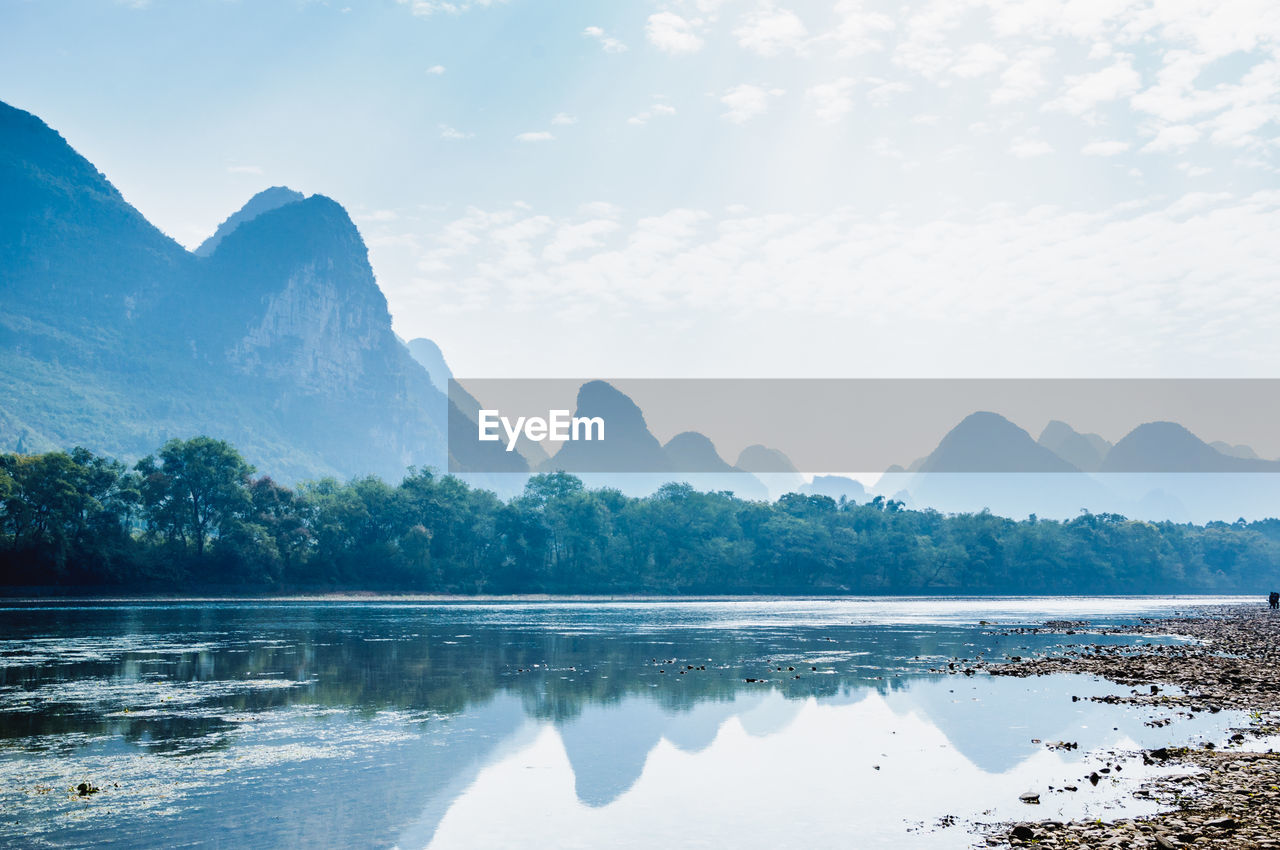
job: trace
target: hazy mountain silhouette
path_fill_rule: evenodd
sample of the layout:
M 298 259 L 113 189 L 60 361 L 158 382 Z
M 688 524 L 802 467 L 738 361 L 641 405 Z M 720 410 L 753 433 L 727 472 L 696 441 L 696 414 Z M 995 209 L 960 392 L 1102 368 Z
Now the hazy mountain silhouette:
M 965 418 L 947 434 L 919 468 L 921 473 L 964 472 L 1000 473 L 1011 472 L 1066 472 L 1077 471 L 1076 467 L 1033 440 L 1027 432 L 1002 416 L 989 412 L 976 412 Z
M 801 488 L 800 492 L 809 495 L 822 495 L 827 496 L 838 501 L 841 497 L 858 502 L 864 501 L 867 497 L 867 493 L 863 485 L 857 480 L 843 476 L 829 475 L 819 475 L 814 477 L 812 481 Z
M 741 499 L 767 499 L 769 494 L 767 488 L 754 475 L 732 466 L 721 458 L 711 440 L 700 432 L 687 431 L 676 435 L 662 447 L 673 479 L 685 481 L 701 491 L 731 491 Z
M 1261 459 L 1252 447 L 1242 444 L 1233 445 L 1223 441 L 1214 441 L 1208 444 L 1216 450 L 1225 455 L 1246 459 Z
M 797 473 L 796 469 L 788 457 L 780 451 L 759 444 L 746 447 L 740 454 L 735 465 L 739 468 L 754 473 Z
M 268 211 L 305 199 L 303 194 L 285 187 L 271 187 L 256 194 L 239 210 L 234 213 L 221 223 L 212 235 L 193 251 L 198 256 L 210 256 L 225 237 L 239 226 Z
M 542 466 L 546 471 L 589 472 L 666 472 L 670 467 L 660 442 L 649 430 L 642 411 L 629 397 L 604 381 L 590 381 L 581 386 L 577 395 L 574 417 L 600 417 L 606 422 L 604 439 L 568 441 Z
M 1107 491 L 1088 475 L 1062 475 L 1080 470 L 1031 438 L 1027 432 L 1004 417 L 990 412 L 976 412 L 966 417 L 942 438 L 937 447 L 910 471 L 899 468 L 889 471 L 876 483 L 876 492 L 906 501 L 910 507 L 935 509 L 948 512 L 973 512 L 987 508 L 998 514 L 1016 517 L 1034 513 L 1050 516 L 1068 517 L 1076 515 L 1082 507 L 1106 502 Z
M 1197 437 L 1183 426 L 1172 422 L 1154 422 L 1140 425 L 1115 444 L 1107 456 L 1101 468 L 1102 472 L 1199 473 L 1270 472 L 1280 472 L 1280 462 L 1229 456 L 1220 452 Z
M 5 308 L 0 317 L 0 367 L 7 378 L 0 390 L 0 449 L 36 451 L 79 445 L 128 460 L 154 450 L 166 439 L 203 433 L 231 441 L 265 472 L 282 479 L 375 473 L 397 480 L 409 465 L 444 465 L 446 400 L 392 332 L 386 301 L 375 280 L 361 236 L 341 205 L 319 195 L 306 198 L 281 187 L 260 194 L 221 226 L 202 257 L 187 251 L 147 222 L 98 171 L 37 117 L 0 103 L 0 270 L 5 282 Z
M 797 491 L 805 482 L 789 458 L 779 450 L 757 444 L 743 448 L 734 466 L 750 473 L 766 487 L 770 498 L 777 498 L 785 493 Z
M 1079 470 L 1089 472 L 1098 471 L 1111 447 L 1110 443 L 1097 434 L 1081 434 L 1066 423 L 1058 420 L 1053 420 L 1046 425 L 1037 442 Z
M 425 338 L 415 338 L 407 343 L 410 354 L 430 375 L 433 385 L 442 393 L 448 393 L 448 381 L 453 378 L 453 374 L 447 363 L 439 346 L 432 340 Z
M 683 471 L 718 472 L 733 472 L 737 470 L 721 458 L 711 440 L 703 434 L 692 431 L 685 431 L 671 438 L 663 447 L 664 452 L 672 469 Z

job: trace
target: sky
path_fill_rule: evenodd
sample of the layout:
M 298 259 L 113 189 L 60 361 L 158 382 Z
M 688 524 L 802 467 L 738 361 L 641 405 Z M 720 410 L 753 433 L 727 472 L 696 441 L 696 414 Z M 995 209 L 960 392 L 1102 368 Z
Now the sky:
M 254 193 L 273 184 L 334 197 L 359 225 L 400 336 L 434 338 L 459 377 L 1275 377 L 1280 359 L 1280 137 L 1280 5 L 1271 0 L 1066 0 L 871 2 L 424 0 L 330 3 L 295 0 L 0 0 L 0 99 L 39 115 L 88 158 L 160 229 L 192 248 Z

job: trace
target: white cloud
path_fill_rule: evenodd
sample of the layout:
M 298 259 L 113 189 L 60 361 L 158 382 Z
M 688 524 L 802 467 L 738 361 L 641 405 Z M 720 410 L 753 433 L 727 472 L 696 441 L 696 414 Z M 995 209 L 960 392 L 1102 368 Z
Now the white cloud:
M 719 99 L 728 110 L 721 116 L 734 123 L 743 123 L 767 111 L 770 97 L 782 94 L 782 90 L 765 88 L 749 84 L 741 84 L 725 92 Z
M 628 49 L 626 44 L 614 37 L 609 36 L 602 28 L 595 26 L 588 26 L 583 31 L 583 36 L 594 39 L 599 42 L 604 52 L 611 53 L 619 53 L 624 52 Z
M 1060 109 L 1075 115 L 1082 115 L 1091 111 L 1100 104 L 1128 97 L 1138 92 L 1141 86 L 1141 77 L 1133 67 L 1129 58 L 1125 57 L 1106 68 L 1094 72 L 1067 77 L 1065 89 L 1057 99 L 1046 105 L 1047 109 Z
M 887 81 L 872 80 L 875 84 L 867 93 L 868 100 L 873 106 L 882 107 L 888 105 L 897 95 L 906 93 L 913 90 L 911 85 L 902 81 Z
M 658 117 L 668 117 L 676 114 L 676 109 L 671 105 L 659 102 L 656 102 L 647 109 L 627 119 L 627 123 L 634 125 L 643 125 L 647 123 L 652 119 Z
M 396 0 L 401 5 L 409 7 L 411 13 L 417 16 L 426 17 L 439 13 L 458 14 L 475 7 L 487 7 L 503 0 Z
M 1054 54 L 1054 49 L 1046 47 L 1023 50 L 1019 52 L 1012 63 L 1002 72 L 998 87 L 990 94 L 990 102 L 998 106 L 1027 100 L 1040 92 L 1047 84 L 1043 71 L 1043 66 Z
M 1263 146 L 1267 141 L 1257 132 L 1280 117 L 1280 50 L 1273 49 L 1269 57 L 1255 63 L 1244 72 L 1237 84 L 1221 83 L 1210 88 L 1198 87 L 1199 78 L 1214 57 L 1210 54 L 1184 50 L 1173 50 L 1166 53 L 1155 84 L 1131 98 L 1134 108 L 1157 118 L 1163 124 L 1178 125 L 1198 121 L 1206 123 L 1213 130 L 1209 138 L 1216 144 L 1238 148 Z
M 1052 153 L 1055 149 L 1047 142 L 1033 134 L 1015 137 L 1011 142 L 1009 148 L 1010 153 L 1021 159 L 1037 157 Z
M 970 46 L 960 53 L 950 68 L 950 72 L 962 78 L 972 78 L 989 74 L 1007 63 L 1007 58 L 1003 52 L 987 44 L 978 43 Z
M 446 71 L 445 66 L 437 64 L 432 66 L 427 69 L 426 73 L 432 75 L 443 75 Z
M 740 47 L 766 57 L 773 57 L 786 50 L 796 50 L 802 45 L 807 35 L 806 27 L 799 17 L 791 10 L 763 7 L 747 15 L 742 24 L 733 31 Z
M 551 120 L 551 124 L 564 126 L 578 124 L 578 119 L 574 116 L 563 112 L 555 114 Z
M 1184 124 L 1165 127 L 1159 130 L 1154 139 L 1142 148 L 1143 152 L 1173 152 L 1180 151 L 1194 143 L 1200 138 L 1200 131 L 1193 126 Z
M 836 22 L 832 29 L 817 37 L 817 41 L 834 44 L 838 56 L 845 58 L 879 50 L 883 47 L 881 36 L 894 30 L 896 25 L 893 19 L 885 14 L 867 10 L 862 0 L 841 0 L 835 4 Z
M 808 89 L 805 94 L 806 98 L 813 106 L 815 113 L 819 120 L 828 123 L 837 122 L 853 109 L 852 93 L 856 82 L 851 77 L 843 77 L 831 82 L 817 85 Z
M 1115 156 L 1125 152 L 1132 146 L 1127 142 L 1115 140 L 1096 140 L 1085 144 L 1081 150 L 1082 155 L 1108 157 Z
M 695 33 L 694 23 L 672 12 L 664 11 L 650 15 L 646 25 L 646 34 L 649 41 L 660 50 L 671 53 L 679 54 L 696 52 L 701 49 L 704 43 L 702 38 Z
M 460 131 L 450 125 L 443 124 L 439 125 L 440 138 L 448 140 L 460 140 L 472 138 L 474 134 Z
M 619 223 L 610 219 L 595 219 L 580 223 L 559 225 L 553 239 L 542 251 L 542 259 L 552 263 L 561 263 L 568 259 L 570 255 L 585 250 L 598 247 L 602 244 L 601 237 L 619 230 Z
M 550 141 L 555 139 L 552 133 L 545 131 L 531 131 L 518 134 L 515 138 L 519 141 L 532 143 Z
M 1242 195 L 1206 192 L 1159 204 L 1141 198 L 1091 212 L 1001 204 L 961 208 L 946 216 L 922 220 L 838 208 L 806 214 L 737 210 L 713 217 L 700 210 L 678 209 L 639 220 L 541 216 L 518 210 L 474 211 L 440 230 L 413 291 L 432 293 L 422 308 L 438 319 L 441 305 L 491 323 L 549 322 L 573 314 L 603 340 L 641 337 L 675 316 L 696 324 L 699 334 L 674 336 L 661 354 L 641 342 L 611 347 L 600 369 L 674 375 L 695 361 L 713 373 L 728 367 L 745 376 L 763 368 L 784 374 L 835 357 L 848 345 L 841 334 L 814 331 L 858 321 L 860 343 L 872 351 L 886 345 L 899 353 L 888 366 L 897 374 L 936 374 L 942 351 L 950 374 L 977 374 L 1013 347 L 1020 352 L 1019 375 L 1104 374 L 1120 355 L 1140 374 L 1206 374 L 1233 364 L 1233 373 L 1265 374 L 1280 354 L 1271 302 L 1280 255 L 1273 224 L 1280 211 L 1280 190 Z M 532 375 L 565 369 L 584 343 L 582 335 L 570 335 L 562 349 L 543 347 L 518 367 Z M 731 360 L 702 360 L 709 339 L 729 347 Z M 482 365 L 509 375 L 509 352 L 497 351 Z M 771 346 L 751 345 L 762 329 L 771 329 Z M 443 292 L 459 292 L 459 302 L 440 299 Z

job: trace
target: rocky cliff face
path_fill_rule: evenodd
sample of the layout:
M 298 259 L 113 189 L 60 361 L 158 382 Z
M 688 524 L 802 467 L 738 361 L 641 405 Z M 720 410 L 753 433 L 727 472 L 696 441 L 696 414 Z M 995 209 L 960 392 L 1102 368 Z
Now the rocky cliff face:
M 36 117 L 0 103 L 0 275 L 7 296 L 0 317 L 0 368 L 9 380 L 0 389 L 0 450 L 80 446 L 130 459 L 153 449 L 165 439 L 202 433 L 232 441 L 262 470 L 285 479 L 375 473 L 396 480 L 409 465 L 444 466 L 447 411 L 444 397 L 392 332 L 387 303 L 374 278 L 361 236 L 343 208 L 333 200 L 277 188 L 260 194 L 227 220 L 197 254 L 187 252 L 146 222 L 93 167 Z

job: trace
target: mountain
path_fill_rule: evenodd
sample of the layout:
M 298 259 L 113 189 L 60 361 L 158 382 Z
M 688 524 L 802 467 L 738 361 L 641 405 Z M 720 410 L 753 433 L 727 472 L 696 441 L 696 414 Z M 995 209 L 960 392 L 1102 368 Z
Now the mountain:
M 670 468 L 684 472 L 734 472 L 738 471 L 720 457 L 711 440 L 702 433 L 687 431 L 676 435 L 662 447 Z
M 767 488 L 769 498 L 775 499 L 786 493 L 798 491 L 805 482 L 789 458 L 779 450 L 757 444 L 748 446 L 740 453 L 735 465 L 739 469 L 749 472 Z
M 919 468 L 920 473 L 963 472 L 986 473 L 1027 472 L 1044 472 L 1053 473 L 1078 471 L 1076 467 L 1033 440 L 1027 432 L 1002 416 L 989 412 L 976 412 L 968 416 L 943 437 L 939 444 Z
M 814 477 L 812 481 L 801 488 L 799 492 L 809 495 L 820 495 L 827 496 L 838 501 L 841 497 L 857 502 L 861 502 L 867 499 L 867 493 L 863 485 L 855 479 L 843 476 L 831 475 L 819 475 Z
M 305 200 L 305 195 L 285 187 L 271 187 L 256 194 L 239 210 L 222 222 L 213 234 L 194 250 L 197 256 L 205 257 L 210 256 L 225 237 L 239 226 L 264 213 L 295 202 Z
M 602 417 L 607 425 L 604 440 L 567 441 L 543 466 L 543 470 L 575 472 L 638 472 L 642 473 L 665 472 L 670 466 L 660 443 L 649 430 L 642 412 L 632 399 L 606 382 L 597 380 L 585 383 L 579 388 L 573 417 Z
M 1098 471 L 1111 447 L 1110 443 L 1096 433 L 1081 434 L 1066 423 L 1058 420 L 1053 420 L 1046 425 L 1037 442 L 1079 470 L 1089 472 Z
M 442 393 L 448 393 L 448 382 L 453 378 L 453 374 L 447 363 L 439 346 L 432 340 L 425 338 L 415 338 L 406 344 L 411 355 L 428 373 L 434 386 Z
M 233 442 L 259 469 L 286 480 L 376 473 L 396 481 L 410 465 L 444 466 L 447 401 L 393 333 L 385 298 L 375 281 L 362 238 L 344 209 L 333 200 L 280 188 L 261 193 L 224 223 L 198 254 L 187 251 L 146 221 L 92 165 L 35 116 L 0 103 L 0 277 L 5 295 L 0 325 L 0 450 L 36 451 L 78 445 L 129 460 L 154 450 L 167 439 L 204 433 Z
M 797 471 L 788 457 L 780 451 L 762 445 L 756 444 L 744 448 L 740 454 L 735 465 L 737 468 L 754 473 L 785 474 L 797 474 Z
M 678 434 L 666 443 L 663 448 L 673 479 L 684 481 L 701 491 L 730 491 L 740 498 L 751 500 L 763 500 L 768 498 L 769 492 L 757 477 L 729 464 L 721 458 L 711 440 L 699 432 L 689 431 Z
M 1280 462 L 1224 454 L 1203 441 L 1183 426 L 1172 422 L 1153 422 L 1140 425 L 1115 444 L 1107 456 L 1101 468 L 1103 472 L 1129 473 L 1143 472 L 1154 473 L 1223 473 L 1250 472 L 1280 472 Z
M 952 429 L 914 473 L 899 466 L 886 471 L 874 488 L 877 493 L 906 500 L 912 508 L 934 508 L 946 512 L 972 512 L 986 508 L 1000 515 L 1018 517 L 1034 513 L 1042 517 L 1071 518 L 1083 510 L 1117 513 L 1140 519 L 1202 522 L 1274 515 L 1280 502 L 1280 476 L 1251 474 L 1280 471 L 1279 462 L 1228 456 L 1218 451 L 1175 422 L 1158 422 L 1141 425 L 1109 449 L 1100 463 L 1086 474 L 1062 475 L 1076 468 L 1049 447 L 1085 463 L 1094 464 L 1102 438 L 1078 433 L 1063 423 L 1050 423 L 1038 443 L 1010 421 L 991 413 L 976 413 Z
M 873 488 L 881 494 L 906 501 L 911 507 L 936 509 L 945 512 L 974 512 L 987 508 L 1000 515 L 1018 517 L 1032 513 L 1054 517 L 1074 517 L 1082 507 L 1105 504 L 1109 494 L 1088 475 L 1062 475 L 1080 470 L 1035 440 L 1024 430 L 1002 416 L 991 412 L 974 412 L 949 431 L 930 454 L 906 471 L 900 467 L 887 471 Z
M 1216 450 L 1225 455 L 1240 458 L 1253 460 L 1257 459 L 1261 459 L 1252 447 L 1242 444 L 1230 444 L 1224 441 L 1214 441 L 1208 444 Z

